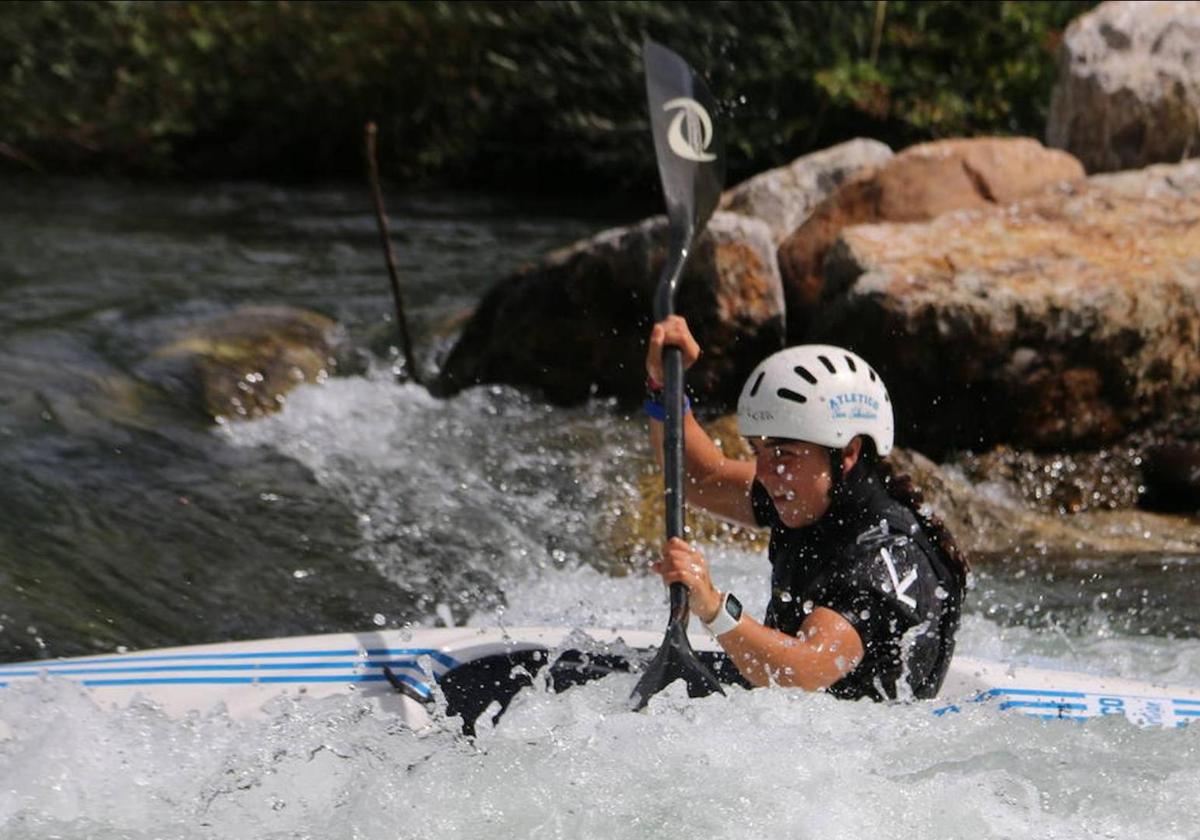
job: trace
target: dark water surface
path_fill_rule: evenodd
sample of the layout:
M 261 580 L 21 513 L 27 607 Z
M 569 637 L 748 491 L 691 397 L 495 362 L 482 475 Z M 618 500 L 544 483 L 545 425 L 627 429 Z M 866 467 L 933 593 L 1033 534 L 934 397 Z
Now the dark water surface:
M 259 185 L 148 186 L 94 181 L 24 179 L 0 182 L 0 586 L 0 659 L 326 630 L 367 625 L 376 613 L 412 619 L 418 603 L 361 558 L 362 533 L 342 497 L 320 486 L 306 467 L 267 448 L 235 448 L 204 422 L 154 389 L 138 372 L 148 356 L 191 325 L 243 305 L 289 305 L 317 310 L 343 322 L 355 343 L 385 353 L 391 338 L 391 302 L 368 195 L 357 188 L 282 189 Z M 443 194 L 394 201 L 392 223 L 416 337 L 426 362 L 447 339 L 442 323 L 473 304 L 486 285 L 521 261 L 584 234 L 598 224 L 558 207 L 521 207 L 488 197 Z M 305 582 L 320 571 L 321 587 Z
M 639 421 L 617 416 L 606 404 L 559 412 L 508 389 L 482 388 L 441 404 L 390 379 L 391 304 L 367 194 L 354 187 L 287 189 L 261 185 L 137 185 L 97 181 L 21 179 L 0 181 L 0 660 L 346 629 L 410 621 L 455 620 L 511 601 L 500 580 L 525 566 L 550 569 L 577 563 L 608 567 L 594 534 L 642 441 Z M 317 310 L 344 323 L 367 368 L 289 403 L 281 418 L 219 431 L 153 387 L 142 373 L 148 356 L 192 325 L 244 305 L 289 305 Z M 451 323 L 496 279 L 520 263 L 618 220 L 588 216 L 585 207 L 537 206 L 485 196 L 443 194 L 393 199 L 392 222 L 418 344 L 428 369 L 453 335 Z M 1154 556 L 1103 560 L 1083 556 L 1047 563 L 1031 557 L 981 571 L 971 610 L 988 621 L 1063 637 L 1196 637 L 1200 619 L 1196 558 Z

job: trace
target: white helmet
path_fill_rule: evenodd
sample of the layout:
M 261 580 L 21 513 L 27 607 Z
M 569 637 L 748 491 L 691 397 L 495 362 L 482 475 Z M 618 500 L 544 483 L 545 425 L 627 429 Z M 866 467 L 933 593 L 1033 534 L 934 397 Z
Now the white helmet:
M 747 379 L 738 402 L 738 422 L 740 434 L 747 437 L 771 437 L 797 439 L 836 449 L 844 448 L 858 434 L 872 438 L 879 456 L 886 456 L 892 448 L 894 439 L 894 420 L 891 402 L 883 381 L 860 356 L 842 348 L 828 345 L 801 345 L 777 352 L 760 363 Z

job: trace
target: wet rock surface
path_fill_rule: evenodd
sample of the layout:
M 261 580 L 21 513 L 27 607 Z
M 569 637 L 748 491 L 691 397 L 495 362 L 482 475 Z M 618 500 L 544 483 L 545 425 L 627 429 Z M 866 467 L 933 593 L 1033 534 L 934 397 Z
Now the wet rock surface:
M 1058 150 L 1047 149 L 1031 138 L 979 138 L 946 140 L 911 146 L 877 167 L 862 170 L 816 207 L 802 225 L 780 243 L 778 257 L 787 303 L 789 340 L 794 344 L 805 340 L 821 313 L 825 285 L 824 262 L 842 229 L 866 223 L 927 221 L 948 212 L 1008 204 L 1058 182 L 1081 179 L 1085 173 L 1076 159 Z
M 1200 6 L 1193 2 L 1107 2 L 1072 22 L 1065 34 L 1059 60 L 1059 77 L 1052 94 L 1047 129 L 1047 144 L 1074 153 L 1091 172 L 1120 170 L 1164 162 L 1174 162 L 1200 153 Z
M 1004 445 L 983 453 L 963 453 L 950 460 L 974 485 L 990 484 L 1004 487 L 1006 493 L 1020 499 L 1033 509 L 1050 514 L 1073 514 L 1088 510 L 1112 510 L 1137 507 L 1143 494 L 1141 448 L 1132 442 L 1090 452 L 1062 453 L 1041 453 L 1014 450 Z
M 594 395 L 612 395 L 630 403 L 643 395 L 645 342 L 651 323 L 652 299 L 667 252 L 665 217 L 655 217 L 635 226 L 607 231 L 557 252 L 501 281 L 487 293 L 446 359 L 435 390 L 445 395 L 480 383 L 499 383 L 537 388 L 555 403 L 574 404 Z M 688 384 L 699 398 L 726 402 L 735 399 L 743 379 L 760 359 L 783 346 L 783 300 L 770 232 L 763 222 L 730 213 L 717 213 L 695 243 L 677 293 L 677 310 L 687 318 L 705 353 L 688 374 Z
M 1039 500 L 1031 504 L 1027 499 L 1033 489 L 1005 479 L 974 483 L 959 466 L 940 466 L 914 450 L 894 450 L 891 460 L 900 472 L 910 473 L 931 509 L 944 520 L 962 547 L 987 563 L 1022 556 L 1075 556 L 1082 553 L 1117 556 L 1165 553 L 1200 554 L 1200 520 L 1193 516 L 1173 516 L 1134 508 L 1090 509 L 1071 516 L 1048 512 Z
M 767 224 L 777 245 L 806 220 L 815 207 L 848 180 L 861 171 L 883 165 L 893 156 L 892 150 L 885 144 L 875 140 L 859 138 L 803 156 L 789 164 L 757 175 L 726 191 L 721 198 L 720 209 L 759 219 Z
M 1001 441 L 1036 450 L 1094 448 L 1110 443 L 1135 429 L 1178 414 L 1185 398 L 1200 386 L 1200 191 L 1191 189 L 1200 175 L 1200 162 L 1154 169 L 1057 186 L 1036 197 L 1009 206 L 946 214 L 926 224 L 867 224 L 843 230 L 826 263 L 826 307 L 814 337 L 849 345 L 874 363 L 887 381 L 897 409 L 900 442 L 936 454 L 959 448 L 984 449 Z
M 336 322 L 315 312 L 285 307 L 246 307 L 190 329 L 182 338 L 156 351 L 139 369 L 139 375 L 177 399 L 220 422 L 256 418 L 279 410 L 286 400 L 286 394 L 299 383 L 323 381 L 333 371 L 341 338 Z

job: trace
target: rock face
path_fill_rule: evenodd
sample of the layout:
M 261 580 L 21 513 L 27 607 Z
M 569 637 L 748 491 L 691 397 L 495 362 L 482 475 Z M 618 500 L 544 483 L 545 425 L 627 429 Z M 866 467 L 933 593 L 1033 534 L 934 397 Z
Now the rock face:
M 157 351 L 139 370 L 139 375 L 190 405 L 198 405 L 204 413 L 220 422 L 258 417 L 278 410 L 285 401 L 285 394 L 300 383 L 324 380 L 334 366 L 339 333 L 336 322 L 316 313 L 285 307 L 251 307 L 237 310 L 191 330 L 186 336 Z
M 643 391 L 645 342 L 651 322 L 653 293 L 667 252 L 665 217 L 655 217 L 635 226 L 608 231 L 561 250 L 503 280 L 487 293 L 443 365 L 436 391 L 447 394 L 482 382 L 536 387 L 557 403 L 575 403 L 595 394 L 616 396 L 627 401 L 640 400 Z M 761 358 L 783 346 L 783 300 L 770 231 L 765 223 L 730 213 L 717 213 L 695 243 L 677 293 L 677 310 L 687 318 L 705 353 L 687 377 L 695 394 L 724 401 L 734 399 L 744 377 Z
M 951 211 L 1007 204 L 1045 188 L 1049 184 L 1083 178 L 1083 168 L 1071 155 L 1045 148 L 1030 138 L 976 138 L 939 141 L 910 147 L 879 167 L 861 171 L 815 208 L 805 222 L 780 243 L 778 258 L 786 297 L 790 343 L 805 342 L 819 312 L 824 284 L 822 265 L 842 228 L 863 223 L 926 221 Z
M 1066 31 L 1060 56 L 1059 77 L 1052 95 L 1047 130 L 1047 144 L 1074 153 L 1090 172 L 1135 168 L 1155 163 L 1174 162 L 1200 153 L 1200 4 L 1193 2 L 1108 2 L 1075 20 Z
M 894 155 L 886 144 L 874 140 L 859 138 L 798 158 L 790 164 L 759 174 L 726 191 L 721 200 L 720 209 L 763 220 L 769 227 L 774 241 L 778 244 L 804 222 L 815 207 L 860 170 L 882 166 Z
M 1200 387 L 1200 162 L 1064 185 L 1016 205 L 947 214 L 925 224 L 864 225 L 843 230 L 825 265 L 827 303 L 814 337 L 849 345 L 874 363 L 887 380 L 898 415 L 898 434 L 903 443 L 931 453 L 1004 441 L 1036 448 L 1074 448 L 1098 445 L 1178 408 L 1182 399 Z

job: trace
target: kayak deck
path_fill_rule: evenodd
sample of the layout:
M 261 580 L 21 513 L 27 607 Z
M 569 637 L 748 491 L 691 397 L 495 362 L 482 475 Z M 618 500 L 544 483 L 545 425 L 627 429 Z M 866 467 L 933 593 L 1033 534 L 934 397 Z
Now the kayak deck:
M 335 634 L 201 645 L 130 653 L 0 665 L 0 689 L 49 678 L 81 684 L 98 704 L 124 706 L 138 698 L 150 699 L 174 717 L 223 707 L 233 718 L 260 715 L 267 703 L 281 696 L 319 697 L 355 693 L 420 729 L 430 722 L 429 707 L 436 693 L 444 695 L 449 715 L 461 715 L 468 733 L 479 714 L 497 701 L 502 709 L 548 662 L 555 691 L 617 671 L 628 671 L 661 642 L 661 634 L 647 631 L 604 629 L 570 630 L 558 627 L 523 627 L 505 629 L 451 628 Z M 1181 727 L 1200 716 L 1200 688 L 1173 686 L 1072 672 L 1025 667 L 955 657 L 938 699 L 929 702 L 935 715 L 953 713 L 969 702 L 987 702 L 999 709 L 1050 719 L 1085 720 L 1097 716 L 1122 715 L 1139 726 Z M 697 653 L 717 665 L 724 656 L 706 633 L 690 637 Z

